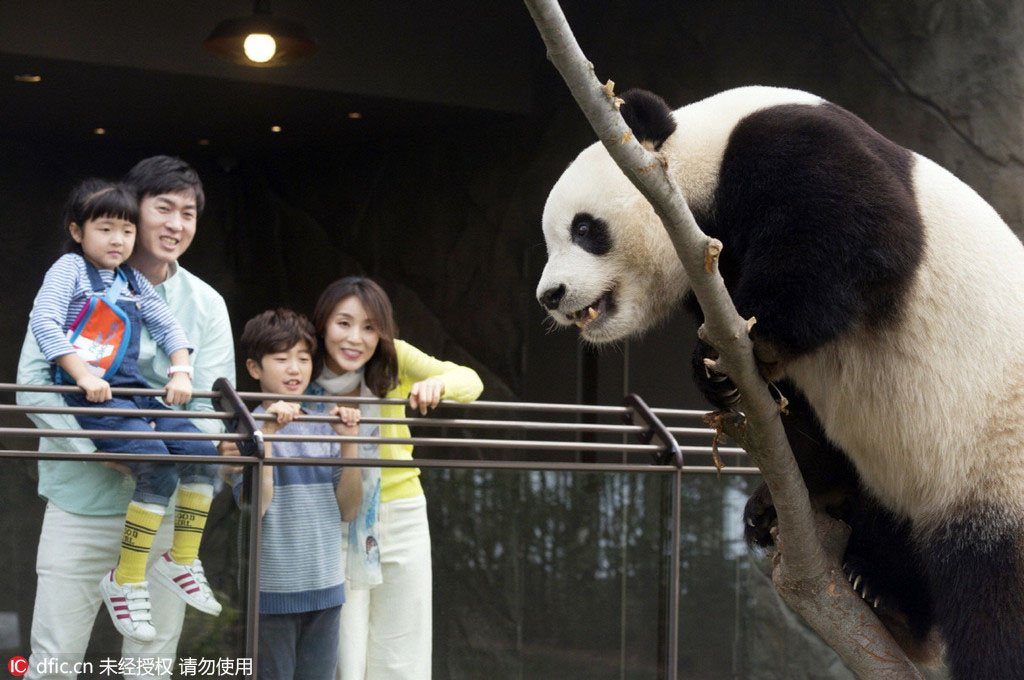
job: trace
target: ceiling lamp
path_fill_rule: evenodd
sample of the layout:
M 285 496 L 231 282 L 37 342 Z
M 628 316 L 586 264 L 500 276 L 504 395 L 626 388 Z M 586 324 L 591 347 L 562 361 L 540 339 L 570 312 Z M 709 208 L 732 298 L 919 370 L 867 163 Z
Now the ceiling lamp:
M 297 22 L 271 15 L 269 0 L 255 0 L 253 16 L 228 19 L 218 23 L 204 43 L 204 47 L 219 57 L 237 64 L 256 67 L 273 67 L 295 63 L 315 53 L 318 47 L 305 26 Z

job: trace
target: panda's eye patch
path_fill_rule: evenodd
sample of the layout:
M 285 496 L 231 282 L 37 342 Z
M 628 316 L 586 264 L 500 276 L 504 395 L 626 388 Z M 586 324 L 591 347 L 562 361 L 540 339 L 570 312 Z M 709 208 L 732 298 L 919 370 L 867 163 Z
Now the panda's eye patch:
M 612 246 L 608 226 L 604 221 L 594 217 L 588 213 L 577 213 L 573 219 L 570 229 L 570 236 L 573 243 L 593 255 L 603 255 L 609 252 Z

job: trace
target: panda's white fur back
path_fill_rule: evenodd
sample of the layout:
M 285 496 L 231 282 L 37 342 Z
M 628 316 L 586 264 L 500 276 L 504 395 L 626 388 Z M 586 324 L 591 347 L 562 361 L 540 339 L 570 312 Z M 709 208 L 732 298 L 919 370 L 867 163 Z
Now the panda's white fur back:
M 906 315 L 896 327 L 880 332 L 863 329 L 792 363 L 787 369 L 796 384 L 804 391 L 830 437 L 855 460 L 866 483 L 886 504 L 927 525 L 944 520 L 944 513 L 980 498 L 957 497 L 965 492 L 1002 499 L 1018 499 L 1024 512 L 1024 499 L 1018 491 L 1024 487 L 1024 246 L 992 208 L 964 183 L 930 160 L 915 154 L 914 185 L 925 228 L 925 254 L 904 307 Z

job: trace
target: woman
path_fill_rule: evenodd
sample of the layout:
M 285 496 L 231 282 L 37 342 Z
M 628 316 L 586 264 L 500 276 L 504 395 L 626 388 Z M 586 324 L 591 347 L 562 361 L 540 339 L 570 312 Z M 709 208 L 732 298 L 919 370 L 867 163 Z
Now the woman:
M 349 559 L 371 567 L 379 553 L 380 571 L 379 584 L 369 589 L 356 588 L 350 571 L 346 602 L 342 609 L 338 676 L 339 680 L 425 679 L 431 676 L 432 630 L 432 581 L 430 541 L 425 499 L 419 478 L 419 468 L 386 468 L 380 472 L 379 530 L 372 530 L 374 494 L 365 492 L 361 517 L 349 525 Z M 467 403 L 477 398 L 484 387 L 473 369 L 435 359 L 398 338 L 391 302 L 380 286 L 364 277 L 348 277 L 329 284 L 317 302 L 313 319 L 319 339 L 318 364 L 322 366 L 311 392 L 344 396 L 370 396 L 408 399 L 408 405 L 424 415 L 444 398 Z M 381 459 L 412 460 L 412 445 L 385 444 L 378 447 Z M 362 406 L 363 417 L 373 417 L 378 408 L 383 417 L 404 417 L 404 405 Z M 410 432 L 406 425 L 384 425 L 380 427 L 380 437 L 409 438 Z

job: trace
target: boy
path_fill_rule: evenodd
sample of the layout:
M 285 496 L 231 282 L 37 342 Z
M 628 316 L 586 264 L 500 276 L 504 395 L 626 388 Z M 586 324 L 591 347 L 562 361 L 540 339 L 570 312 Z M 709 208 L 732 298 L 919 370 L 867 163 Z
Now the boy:
M 330 680 L 335 676 L 340 610 L 345 598 L 341 538 L 342 522 L 355 519 L 362 498 L 361 471 L 353 466 L 265 465 L 261 489 L 262 538 L 260 559 L 259 642 L 258 678 L 278 680 Z M 261 430 L 264 434 L 319 435 L 358 435 L 359 409 L 337 406 L 329 413 L 339 421 L 331 423 L 295 421 L 303 411 L 300 403 L 311 378 L 316 340 L 313 326 L 306 317 L 287 309 L 268 310 L 247 322 L 240 340 L 249 374 L 260 383 L 261 392 L 287 395 L 295 400 L 266 400 L 253 412 L 271 414 L 277 419 L 264 421 Z M 313 457 L 330 458 L 339 456 L 356 459 L 359 450 L 355 443 L 303 442 L 267 442 L 265 456 L 279 458 Z M 234 493 L 239 498 L 241 475 L 233 476 Z

